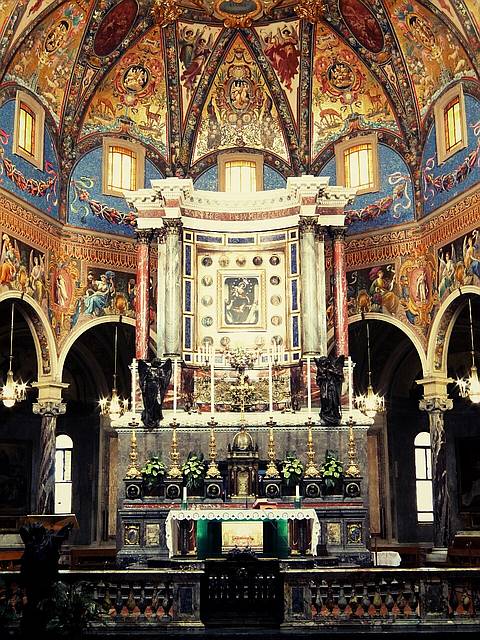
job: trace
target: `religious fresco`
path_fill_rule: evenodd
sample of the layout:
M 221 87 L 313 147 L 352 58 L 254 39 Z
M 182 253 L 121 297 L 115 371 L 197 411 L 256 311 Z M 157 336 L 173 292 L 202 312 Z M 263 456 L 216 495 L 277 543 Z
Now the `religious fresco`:
M 15 82 L 29 89 L 42 101 L 52 114 L 55 120 L 59 123 L 67 87 L 86 23 L 86 12 L 77 2 L 68 2 L 51 13 L 24 41 L 10 64 L 4 81 Z
M 34 20 L 49 7 L 54 4 L 55 0 L 32 0 L 26 4 L 26 8 L 15 29 L 15 34 L 12 40 L 13 44 Z M 18 3 L 14 0 L 12 3 L 14 5 Z
M 298 117 L 298 94 L 300 74 L 299 70 L 300 58 L 300 45 L 299 41 L 300 21 L 275 23 L 265 27 L 259 27 L 255 29 L 259 36 L 263 51 L 276 73 L 282 87 L 286 95 L 295 119 Z
M 201 115 L 193 158 L 194 162 L 211 151 L 241 146 L 269 151 L 287 160 L 288 154 L 279 115 L 260 69 L 239 35 L 234 41 L 226 55 L 223 63 L 218 71 Z
M 138 12 L 138 5 L 136 0 L 122 0 L 111 8 L 104 17 L 97 30 L 93 43 L 93 49 L 95 54 L 101 57 L 109 56 L 120 44 L 126 37 L 133 25 Z
M 339 0 L 339 10 L 347 26 L 358 42 L 372 53 L 379 53 L 384 48 L 384 35 L 380 25 L 376 17 L 370 8 L 361 0 Z
M 428 134 L 423 153 L 422 170 L 423 215 L 426 215 L 474 185 L 480 180 L 480 102 L 468 94 L 464 94 L 467 129 L 468 145 L 453 155 L 440 165 L 438 165 L 436 150 L 436 137 L 435 124 L 433 124 Z
M 131 135 L 152 146 L 165 158 L 167 146 L 167 114 L 164 57 L 161 29 L 155 27 L 144 35 L 141 40 L 125 53 L 105 77 L 93 97 L 84 120 L 81 137 L 98 132 L 108 133 L 121 130 L 127 123 Z
M 47 127 L 44 128 L 44 170 L 42 171 L 35 167 L 22 157 L 14 154 L 12 150 L 15 112 L 15 100 L 10 100 L 0 107 L 0 186 L 37 208 L 58 219 L 58 164 L 52 137 Z
M 430 327 L 435 309 L 439 301 L 436 282 L 436 267 L 434 255 L 429 252 L 423 253 L 420 251 L 396 264 L 391 263 L 347 272 L 347 300 L 349 316 L 370 312 L 387 314 L 418 329 L 423 336 L 427 334 Z
M 5 232 L 1 232 L 0 241 L 0 294 L 13 289 L 30 295 L 46 312 L 47 308 L 46 259 L 45 253 L 29 246 Z
M 472 285 L 480 286 L 480 227 L 443 246 L 437 251 L 438 263 L 438 286 L 439 296 L 442 301 L 453 290 L 461 286 Z
M 82 157 L 74 168 L 70 180 L 67 213 L 67 221 L 72 225 L 104 232 L 125 235 L 133 235 L 136 224 L 136 214 L 129 208 L 125 198 L 102 194 L 102 178 L 100 169 L 103 165 L 102 157 L 103 153 L 102 147 L 98 147 Z M 149 186 L 151 179 L 158 179 L 163 177 L 150 161 L 145 160 L 145 183 L 138 188 Z
M 188 107 L 202 75 L 215 43 L 221 31 L 221 28 L 208 25 L 197 25 L 189 23 L 177 22 L 177 29 L 178 47 L 180 66 L 180 82 L 182 93 L 182 103 L 184 116 L 187 114 Z
M 313 121 L 312 144 L 312 154 L 314 158 L 329 143 L 348 131 L 352 122 L 356 119 L 362 128 L 386 128 L 397 132 L 398 127 L 391 107 L 382 88 L 365 66 L 360 61 L 355 53 L 346 45 L 326 26 L 317 24 L 313 65 L 312 104 Z
M 456 80 L 468 76 L 475 76 L 467 55 L 459 41 L 439 18 L 417 3 L 403 0 L 387 0 L 390 10 L 396 34 L 399 39 L 404 55 L 407 66 L 412 78 L 421 115 L 425 115 L 429 107 L 444 88 Z
M 356 196 L 352 208 L 345 211 L 349 234 L 364 232 L 373 229 L 395 225 L 413 220 L 415 211 L 412 180 L 407 165 L 398 153 L 386 145 L 378 144 L 378 160 L 380 175 L 380 187 L 379 191 Z M 336 184 L 336 164 L 334 156 L 320 171 L 319 175 L 331 177 L 330 184 Z

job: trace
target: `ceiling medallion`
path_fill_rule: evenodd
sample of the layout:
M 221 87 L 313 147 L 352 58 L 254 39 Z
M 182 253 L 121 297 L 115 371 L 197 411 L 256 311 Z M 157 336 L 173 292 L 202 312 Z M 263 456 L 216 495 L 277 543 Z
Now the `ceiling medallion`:
M 151 12 L 158 26 L 162 28 L 175 21 L 182 15 L 182 8 L 178 5 L 177 0 L 153 0 Z

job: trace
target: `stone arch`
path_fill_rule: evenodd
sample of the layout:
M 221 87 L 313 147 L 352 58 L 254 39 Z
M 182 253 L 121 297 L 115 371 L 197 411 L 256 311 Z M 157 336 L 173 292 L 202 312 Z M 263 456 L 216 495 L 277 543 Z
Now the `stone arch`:
M 135 325 L 135 319 L 130 318 L 118 315 L 107 315 L 100 317 L 91 319 L 76 326 L 70 333 L 62 346 L 58 361 L 58 368 L 60 379 L 63 377 L 63 372 L 66 359 L 70 350 L 79 337 L 88 330 L 105 323 L 124 323 L 134 327 Z M 153 344 L 152 346 L 156 348 L 157 341 L 155 332 L 150 331 L 150 340 Z
M 442 374 L 446 375 L 447 369 L 447 358 L 450 339 L 455 322 L 457 318 L 467 301 L 466 294 L 471 294 L 480 296 L 480 287 L 472 285 L 460 287 L 451 292 L 442 303 L 436 315 L 431 330 L 427 350 L 427 370 L 428 374 Z
M 363 315 L 359 314 L 356 314 L 349 317 L 348 320 L 349 325 L 360 321 L 364 318 L 367 319 L 383 321 L 393 325 L 402 331 L 410 340 L 415 348 L 421 363 L 423 374 L 425 375 L 427 364 L 427 358 L 425 350 L 419 337 L 413 330 L 404 323 L 394 317 L 384 314 L 372 312 L 368 312 Z M 329 352 L 333 344 L 333 338 L 334 336 L 333 329 L 328 330 Z
M 18 307 L 25 319 L 31 331 L 35 346 L 37 361 L 38 379 L 49 377 L 56 381 L 58 374 L 58 362 L 55 338 L 47 316 L 45 312 L 35 300 L 29 295 L 16 290 L 11 290 L 0 294 L 0 302 L 20 300 L 21 304 Z

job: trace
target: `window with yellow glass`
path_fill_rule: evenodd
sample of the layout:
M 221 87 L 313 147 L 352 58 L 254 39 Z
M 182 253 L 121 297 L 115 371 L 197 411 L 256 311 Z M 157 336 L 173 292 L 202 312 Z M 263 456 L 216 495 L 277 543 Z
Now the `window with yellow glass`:
M 356 146 L 350 147 L 344 151 L 344 165 L 345 187 L 355 187 L 363 189 L 373 189 L 374 185 L 372 150 L 372 143 L 365 143 Z
M 28 93 L 21 91 L 17 91 L 15 105 L 14 133 L 13 138 L 12 149 L 13 153 L 21 157 L 39 169 L 43 171 L 44 135 L 44 128 L 45 114 L 41 105 Z
M 108 152 L 107 175 L 107 188 L 112 191 L 137 190 L 136 170 L 137 160 L 136 154 L 134 150 L 118 146 L 110 146 Z
M 21 101 L 18 116 L 18 137 L 17 144 L 23 151 L 31 156 L 35 156 L 35 114 L 31 108 L 25 103 Z
M 230 192 L 236 192 L 245 193 L 254 192 L 257 190 L 256 179 L 256 162 L 244 160 L 234 160 L 225 162 L 225 191 Z
M 462 141 L 461 111 L 459 95 L 452 99 L 445 108 L 444 113 L 445 142 L 446 152 L 450 151 L 458 144 Z
M 434 108 L 436 147 L 438 165 L 443 163 L 468 145 L 468 133 L 465 109 L 465 102 L 462 84 L 459 83 L 449 89 L 435 102 Z

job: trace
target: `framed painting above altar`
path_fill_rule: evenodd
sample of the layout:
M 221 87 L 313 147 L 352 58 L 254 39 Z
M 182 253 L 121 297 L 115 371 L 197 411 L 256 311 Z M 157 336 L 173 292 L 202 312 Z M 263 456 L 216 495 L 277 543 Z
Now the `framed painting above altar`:
M 252 330 L 265 329 L 265 275 L 264 271 L 246 272 L 239 276 L 237 272 L 231 272 L 219 271 L 218 276 L 218 294 L 219 306 L 218 310 L 219 328 L 225 330 Z

